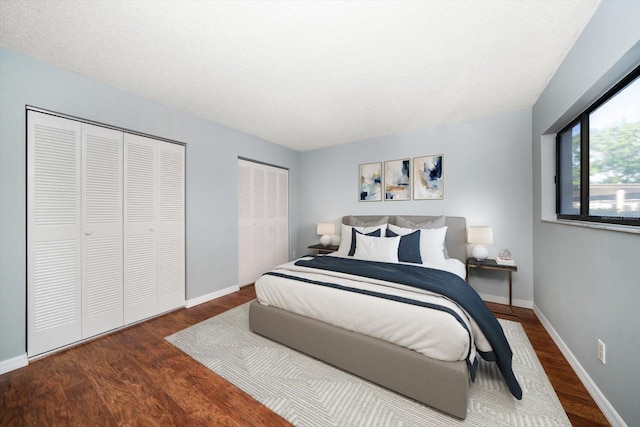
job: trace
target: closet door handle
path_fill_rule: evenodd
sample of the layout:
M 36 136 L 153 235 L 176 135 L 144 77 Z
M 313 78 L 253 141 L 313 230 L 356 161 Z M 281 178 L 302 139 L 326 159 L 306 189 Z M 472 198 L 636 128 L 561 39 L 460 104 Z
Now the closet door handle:
M 89 236 L 92 235 L 92 231 L 85 231 L 85 235 Z
M 155 231 L 155 228 L 150 228 L 150 230 L 151 232 Z

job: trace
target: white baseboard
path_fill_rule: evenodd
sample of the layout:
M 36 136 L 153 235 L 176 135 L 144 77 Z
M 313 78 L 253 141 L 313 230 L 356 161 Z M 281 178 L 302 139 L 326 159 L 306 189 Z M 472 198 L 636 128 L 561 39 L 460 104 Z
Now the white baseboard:
M 615 427 L 627 427 L 627 425 L 597 386 L 579 362 L 551 324 L 538 307 L 534 305 L 533 310 L 549 334 L 571 366 L 589 393 L 610 423 Z
M 186 308 L 190 308 L 203 303 L 210 301 L 235 292 L 239 291 L 239 286 L 233 286 L 211 293 L 192 299 L 186 301 L 185 306 Z
M 493 295 L 483 294 L 479 294 L 482 300 L 484 301 L 501 304 L 508 305 L 509 301 L 508 297 L 502 297 Z M 513 306 L 531 309 L 533 308 L 533 302 L 531 301 L 521 300 L 517 299 L 513 299 L 512 304 Z
M 239 286 L 233 286 L 228 288 L 211 293 L 189 300 L 185 301 L 185 307 L 190 308 L 195 306 L 221 297 L 235 292 L 239 291 Z M 29 361 L 26 353 L 23 355 L 6 360 L 0 361 L 0 375 L 20 368 L 28 365 Z
M 28 365 L 28 358 L 26 352 L 25 354 L 6 360 L 0 361 L 0 375 L 26 366 Z

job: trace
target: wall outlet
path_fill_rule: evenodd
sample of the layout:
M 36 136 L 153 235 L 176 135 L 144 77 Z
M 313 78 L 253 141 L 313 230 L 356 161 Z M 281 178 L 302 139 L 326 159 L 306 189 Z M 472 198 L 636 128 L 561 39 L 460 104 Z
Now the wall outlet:
M 606 348 L 604 343 L 603 343 L 599 338 L 597 342 L 598 344 L 597 350 L 598 358 L 604 365 L 606 362 Z
M 296 251 L 292 251 L 292 258 L 294 258 L 295 260 L 296 256 Z

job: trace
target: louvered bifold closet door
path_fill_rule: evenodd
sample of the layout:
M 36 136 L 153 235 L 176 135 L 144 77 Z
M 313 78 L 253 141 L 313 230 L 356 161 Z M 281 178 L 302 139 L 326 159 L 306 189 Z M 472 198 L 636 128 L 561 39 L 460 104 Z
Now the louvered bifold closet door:
M 123 132 L 91 125 L 83 124 L 82 131 L 82 211 L 83 215 L 82 248 L 83 257 L 82 266 L 82 338 L 87 338 L 123 325 L 123 218 L 122 209 L 123 187 Z
M 124 134 L 124 165 L 125 169 L 124 222 L 124 323 L 128 324 L 151 316 L 157 313 L 157 205 L 157 145 L 155 140 L 136 135 Z
M 27 352 L 29 357 L 61 347 L 81 339 L 81 149 L 81 123 L 28 110 L 27 149 Z
M 278 265 L 288 261 L 289 236 L 288 217 L 288 170 L 255 162 L 239 159 L 238 164 L 238 282 L 240 286 L 252 283 L 267 271 Z
M 274 263 L 277 265 L 289 261 L 289 214 L 288 193 L 289 189 L 288 184 L 289 177 L 288 170 L 281 169 L 277 171 L 277 206 L 276 227 L 277 231 L 274 250 L 275 258 Z
M 263 166 L 266 178 L 265 187 L 266 212 L 265 225 L 266 241 L 269 242 L 269 251 L 265 253 L 264 263 L 261 274 L 265 271 L 288 261 L 289 236 L 288 231 L 288 170 L 269 166 Z
M 185 147 L 181 145 L 158 141 L 158 158 L 159 180 L 158 185 L 159 195 L 158 202 L 159 206 L 158 229 L 158 312 L 164 312 L 184 305 L 185 301 L 185 211 L 184 207 L 185 193 Z
M 267 239 L 266 175 L 266 171 L 262 165 L 257 164 L 252 168 L 251 195 L 252 229 L 250 243 L 251 241 L 252 275 L 252 282 L 254 282 L 265 272 L 269 270 L 268 252 L 272 249 Z
M 238 285 L 242 286 L 250 284 L 254 282 L 253 272 L 252 251 L 252 244 L 253 221 L 251 211 L 251 192 L 252 164 L 239 158 L 238 163 Z

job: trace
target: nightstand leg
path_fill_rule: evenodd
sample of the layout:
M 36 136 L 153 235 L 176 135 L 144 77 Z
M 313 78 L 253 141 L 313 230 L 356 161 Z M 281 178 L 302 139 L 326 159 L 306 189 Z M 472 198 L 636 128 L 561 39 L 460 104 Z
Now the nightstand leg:
M 512 272 L 510 271 L 508 272 L 509 278 L 509 304 L 511 312 L 513 315 L 512 298 Z

